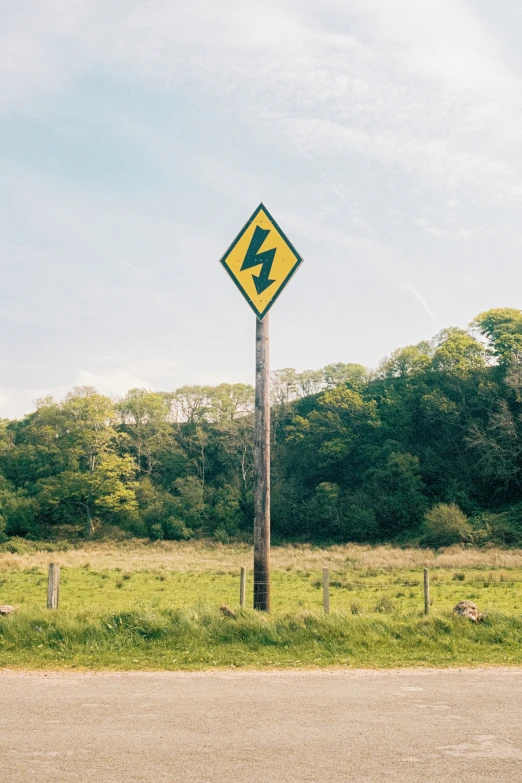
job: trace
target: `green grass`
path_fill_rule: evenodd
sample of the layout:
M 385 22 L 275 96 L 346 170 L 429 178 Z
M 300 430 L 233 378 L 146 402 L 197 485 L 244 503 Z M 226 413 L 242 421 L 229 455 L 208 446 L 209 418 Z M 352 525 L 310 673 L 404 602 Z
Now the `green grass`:
M 112 612 L 151 611 L 184 608 L 202 604 L 218 607 L 223 603 L 237 609 L 239 593 L 239 572 L 224 569 L 188 572 L 161 570 L 126 571 L 81 567 L 61 568 L 60 610 L 90 612 L 108 611 Z M 384 612 L 415 616 L 423 609 L 422 570 L 392 569 L 364 569 L 330 573 L 330 603 L 332 610 L 361 613 Z M 465 598 L 475 601 L 481 610 L 495 611 L 514 616 L 522 615 L 522 569 L 489 568 L 467 569 L 430 569 L 432 603 L 434 610 L 449 612 L 458 601 Z M 272 608 L 275 613 L 307 610 L 316 611 L 322 607 L 321 571 L 277 571 L 272 572 Z M 46 608 L 47 574 L 45 569 L 35 566 L 23 569 L 4 569 L 0 571 L 0 603 L 11 603 L 23 612 Z M 248 575 L 247 606 L 252 604 L 251 573 Z
M 215 609 L 201 607 L 188 610 L 161 610 L 154 612 L 78 613 L 61 610 L 54 612 L 32 611 L 5 618 L 0 622 L 0 665 L 5 667 L 115 669 L 121 670 L 148 669 L 192 670 L 213 667 L 295 667 L 300 668 L 338 666 L 351 667 L 372 667 L 478 665 L 510 665 L 522 663 L 522 620 L 499 614 L 490 615 L 482 624 L 475 625 L 464 619 L 445 614 L 411 617 L 396 615 L 356 615 L 334 612 L 328 616 L 309 612 L 284 613 L 268 617 L 247 610 L 234 619 L 224 617 Z
M 4 568 L 0 571 L 0 603 L 12 603 L 18 610 L 13 617 L 0 618 L 0 666 L 38 668 L 149 669 L 198 669 L 212 667 L 380 667 L 430 665 L 522 664 L 522 568 L 431 569 L 432 614 L 423 616 L 422 570 L 398 568 L 353 568 L 331 572 L 331 615 L 322 614 L 321 571 L 276 570 L 272 576 L 272 615 L 266 616 L 250 611 L 241 612 L 236 620 L 223 617 L 217 609 L 223 602 L 238 610 L 239 574 L 227 569 L 193 571 L 96 569 L 88 566 L 61 568 L 60 608 L 53 612 L 46 610 L 47 573 L 42 567 Z M 467 597 L 489 612 L 486 622 L 476 625 L 451 615 L 452 606 Z M 251 605 L 251 577 L 246 604 Z

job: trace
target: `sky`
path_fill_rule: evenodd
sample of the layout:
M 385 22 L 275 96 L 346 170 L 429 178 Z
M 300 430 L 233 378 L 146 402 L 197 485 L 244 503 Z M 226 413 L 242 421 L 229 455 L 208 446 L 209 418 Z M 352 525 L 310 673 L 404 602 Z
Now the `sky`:
M 218 261 L 261 200 L 303 257 L 304 262 L 270 312 L 272 368 L 316 369 L 332 362 L 358 362 L 372 368 L 395 348 L 429 338 L 447 325 L 465 326 L 479 313 L 492 307 L 522 307 L 521 234 L 522 178 L 522 7 L 518 0 L 437 0 L 298 0 L 189 0 L 3 0 L 0 6 L 0 258 L 3 284 L 0 294 L 0 417 L 19 417 L 33 409 L 36 399 L 52 393 L 59 400 L 73 385 L 90 385 L 114 397 L 135 386 L 168 391 L 183 385 L 254 381 L 255 316 Z

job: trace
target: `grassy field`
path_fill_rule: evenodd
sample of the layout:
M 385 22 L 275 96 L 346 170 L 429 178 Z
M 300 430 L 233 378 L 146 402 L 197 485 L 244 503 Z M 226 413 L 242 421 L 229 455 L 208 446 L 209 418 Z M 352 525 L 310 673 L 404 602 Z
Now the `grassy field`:
M 99 544 L 66 551 L 0 552 L 0 602 L 14 605 L 18 611 L 13 617 L 0 619 L 0 666 L 19 667 L 146 669 L 195 669 L 215 666 L 252 667 L 368 666 L 522 664 L 522 551 L 451 548 L 440 552 L 386 547 L 342 546 L 321 549 L 307 546 L 273 548 L 272 613 L 269 617 L 246 610 L 233 620 L 218 613 L 221 603 L 238 610 L 239 566 L 251 564 L 251 550 L 245 545 L 172 544 Z M 47 564 L 52 560 L 61 564 L 60 610 L 46 611 Z M 451 615 L 452 607 L 461 599 L 470 599 L 489 614 L 485 622 L 477 626 Z M 322 611 L 321 571 L 324 565 L 330 567 L 331 613 L 326 617 Z M 432 607 L 429 617 L 423 615 L 422 567 L 430 567 Z M 246 606 L 251 605 L 252 589 L 250 572 Z

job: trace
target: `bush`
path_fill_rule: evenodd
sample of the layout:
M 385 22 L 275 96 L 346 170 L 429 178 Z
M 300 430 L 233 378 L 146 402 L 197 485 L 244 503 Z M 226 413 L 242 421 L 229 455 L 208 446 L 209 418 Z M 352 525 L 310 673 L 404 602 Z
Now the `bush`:
M 0 540 L 0 552 L 8 552 L 12 554 L 27 554 L 42 551 L 50 552 L 63 551 L 67 551 L 75 547 L 72 543 L 64 540 L 50 541 L 33 541 L 27 538 L 13 537 L 3 541 Z
M 449 546 L 453 544 L 470 542 L 472 539 L 472 529 L 467 517 L 457 505 L 453 503 L 450 504 L 440 503 L 431 508 L 424 516 L 424 532 L 423 543 L 432 546 L 438 547 Z
M 149 537 L 151 541 L 162 540 L 164 537 L 164 532 L 161 524 L 155 523 L 150 526 L 149 531 Z
M 214 539 L 223 544 L 225 544 L 229 542 L 229 538 L 230 538 L 227 532 L 227 531 L 222 528 L 219 528 L 214 531 L 213 535 Z
M 171 516 L 169 517 L 165 526 L 165 538 L 169 540 L 189 540 L 193 534 L 192 530 L 186 526 L 184 522 Z
M 473 527 L 473 543 L 477 545 L 485 544 L 489 542 L 503 546 L 522 546 L 522 528 L 521 505 L 517 504 L 506 511 L 501 513 L 496 513 L 486 512 L 478 515 L 472 518 L 471 523 Z

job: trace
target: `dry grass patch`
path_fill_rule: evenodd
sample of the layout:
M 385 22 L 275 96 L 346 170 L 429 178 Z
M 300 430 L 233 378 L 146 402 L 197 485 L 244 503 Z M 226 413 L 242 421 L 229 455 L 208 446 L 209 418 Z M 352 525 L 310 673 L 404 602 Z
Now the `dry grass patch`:
M 45 569 L 52 559 L 65 567 L 119 570 L 126 573 L 146 570 L 190 572 L 201 571 L 236 571 L 243 565 L 249 566 L 252 559 L 252 547 L 246 544 L 226 544 L 205 541 L 175 542 L 153 542 L 134 541 L 114 543 L 87 543 L 77 548 L 66 551 L 38 551 L 23 553 L 0 552 L 0 569 L 8 570 Z M 335 572 L 364 571 L 375 569 L 393 570 L 398 569 L 413 570 L 425 567 L 435 568 L 474 569 L 522 568 L 522 549 L 505 550 L 496 548 L 474 549 L 456 546 L 438 550 L 348 544 L 323 548 L 305 544 L 272 547 L 272 567 L 276 570 L 315 571 L 327 566 Z

